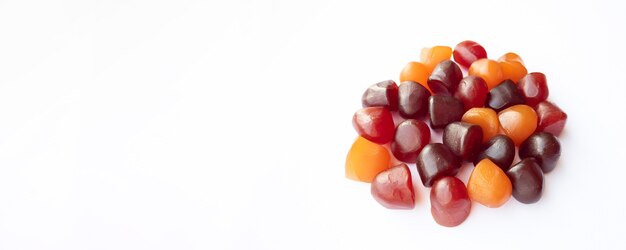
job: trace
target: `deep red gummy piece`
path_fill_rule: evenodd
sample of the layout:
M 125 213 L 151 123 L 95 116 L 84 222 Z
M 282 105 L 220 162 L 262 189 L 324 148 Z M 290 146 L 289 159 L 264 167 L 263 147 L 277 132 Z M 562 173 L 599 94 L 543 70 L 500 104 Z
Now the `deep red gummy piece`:
M 483 107 L 485 103 L 486 98 L 489 91 L 486 83 L 481 77 L 475 76 L 467 76 L 461 80 L 455 93 L 455 97 L 461 101 L 464 104 L 465 110 L 476 107 Z
M 453 57 L 456 62 L 465 68 L 469 68 L 472 63 L 478 59 L 487 58 L 487 53 L 485 49 L 479 44 L 473 41 L 467 40 L 456 45 L 453 52 Z
M 543 173 L 539 165 L 534 158 L 530 157 L 524 159 L 509 169 L 506 173 L 511 181 L 513 189 L 512 194 L 519 202 L 527 204 L 535 203 L 541 198 L 543 189 L 544 178 Z
M 567 119 L 567 114 L 563 111 L 556 105 L 548 101 L 544 101 L 539 103 L 535 108 L 538 118 L 538 124 L 537 131 L 549 132 L 556 136 L 558 136 L 562 131 L 566 123 Z
M 453 227 L 462 223 L 468 216 L 471 210 L 471 203 L 464 183 L 456 177 L 448 176 L 439 179 L 435 182 L 431 190 L 430 196 L 431 206 L 431 213 L 436 222 L 442 226 Z
M 481 149 L 483 136 L 482 130 L 480 126 L 464 122 L 452 122 L 445 127 L 442 138 L 443 144 L 447 146 L 455 155 L 461 159 L 469 162 L 473 161 Z
M 457 64 L 450 60 L 444 60 L 435 66 L 432 73 L 428 79 L 428 85 L 434 94 L 438 94 L 453 95 L 457 88 L 459 83 L 463 77 L 463 73 Z
M 401 164 L 381 172 L 374 178 L 371 184 L 371 194 L 380 204 L 387 208 L 394 209 L 412 209 L 415 205 L 415 198 L 411 174 L 409 169 L 406 164 Z
M 525 98 L 526 104 L 532 107 L 543 101 L 547 99 L 549 95 L 549 90 L 547 86 L 547 82 L 546 77 L 543 73 L 537 72 L 533 72 L 525 76 L 518 81 L 517 86 L 521 93 Z
M 433 129 L 437 129 L 442 128 L 452 122 L 456 121 L 460 121 L 465 111 L 463 103 L 457 99 L 451 96 L 443 95 L 434 95 L 429 98 L 429 112 L 430 122 Z
M 395 129 L 393 119 L 390 111 L 383 107 L 369 107 L 358 110 L 353 117 L 353 125 L 358 134 L 368 140 L 378 144 L 384 144 L 393 140 Z
M 441 143 L 431 143 L 424 147 L 418 156 L 416 166 L 422 182 L 425 187 L 430 187 L 436 179 L 446 176 L 453 176 L 457 174 L 461 165 L 459 160 L 454 153 L 443 144 Z
M 398 87 L 393 80 L 386 80 L 372 85 L 363 93 L 362 98 L 362 103 L 363 107 L 367 107 L 380 106 L 388 108 L 391 111 L 396 111 L 398 108 Z
M 399 86 L 399 106 L 398 110 L 401 117 L 408 119 L 418 119 L 422 117 L 427 113 L 428 109 L 428 100 L 431 95 L 429 91 L 425 87 L 418 83 L 411 81 L 404 81 Z
M 390 148 L 393 154 L 398 160 L 409 163 L 415 163 L 419 154 L 423 147 L 427 145 L 430 141 L 430 129 L 424 122 L 412 119 L 407 119 L 398 125 L 396 128 L 394 139 L 390 146 Z

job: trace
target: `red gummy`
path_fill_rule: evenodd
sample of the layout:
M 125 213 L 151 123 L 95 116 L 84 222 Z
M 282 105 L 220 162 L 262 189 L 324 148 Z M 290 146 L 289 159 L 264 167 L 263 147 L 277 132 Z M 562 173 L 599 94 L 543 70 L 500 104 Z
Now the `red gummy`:
M 489 92 L 488 87 L 486 83 L 481 77 L 475 76 L 467 76 L 461 80 L 458 86 L 456 91 L 455 96 L 458 99 L 464 104 L 465 110 L 468 110 L 475 107 L 483 107 L 488 93 Z
M 453 57 L 456 62 L 465 68 L 469 68 L 472 63 L 478 59 L 487 58 L 487 53 L 485 49 L 479 44 L 473 41 L 467 40 L 456 45 L 453 52 Z
M 381 107 L 369 107 L 358 110 L 353 117 L 353 126 L 359 135 L 372 142 L 379 144 L 384 144 L 393 140 L 395 128 L 391 113 L 387 108 Z
M 381 172 L 374 178 L 371 184 L 371 194 L 380 204 L 387 208 L 394 209 L 412 209 L 415 205 L 415 197 L 410 170 L 406 164 L 401 164 Z
M 549 95 L 549 90 L 547 86 L 547 82 L 546 78 L 544 74 L 539 72 L 533 72 L 526 75 L 519 80 L 517 84 L 519 91 L 524 97 L 527 105 L 533 107 L 539 103 L 547 99 Z
M 462 181 L 455 177 L 447 176 L 436 181 L 432 187 L 430 196 L 431 206 L 431 213 L 436 222 L 442 226 L 453 227 L 462 223 L 468 216 L 471 210 L 471 202 L 468 195 L 466 187 Z
M 534 109 L 535 109 L 538 117 L 538 123 L 537 132 L 547 132 L 551 133 L 557 137 L 562 131 L 566 123 L 567 119 L 567 114 L 563 111 L 556 105 L 548 101 L 544 101 L 536 105 Z
M 398 160 L 409 163 L 416 163 L 417 157 L 424 146 L 430 143 L 430 129 L 424 122 L 412 119 L 407 119 L 398 125 L 395 132 L 394 141 L 391 143 L 390 148 L 393 154 Z

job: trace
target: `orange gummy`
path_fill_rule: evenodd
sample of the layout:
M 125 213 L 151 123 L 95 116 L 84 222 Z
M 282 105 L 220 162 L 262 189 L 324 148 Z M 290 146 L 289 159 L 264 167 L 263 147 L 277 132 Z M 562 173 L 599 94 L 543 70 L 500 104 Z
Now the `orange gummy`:
M 522 63 L 514 61 L 505 61 L 503 62 L 499 62 L 500 65 L 502 70 L 503 75 L 503 79 L 509 79 L 515 82 L 516 83 L 529 72 L 527 70 L 525 67 Z
M 369 141 L 363 137 L 359 136 L 355 141 L 349 151 L 346 160 L 345 170 L 346 172 L 346 177 L 353 180 L 371 183 L 377 174 L 389 168 L 390 164 L 390 155 L 387 149 L 383 146 Z
M 409 81 L 413 81 L 418 83 L 423 86 L 431 92 L 429 86 L 428 88 L 427 80 L 429 76 L 429 71 L 423 63 L 415 62 L 408 62 L 404 67 L 401 72 L 400 77 L 400 82 Z
M 503 132 L 512 139 L 516 146 L 518 146 L 536 131 L 538 118 L 534 109 L 527 105 L 520 104 L 512 106 L 499 112 L 498 117 Z
M 484 58 L 476 61 L 472 63 L 468 71 L 468 75 L 478 76 L 484 79 L 487 84 L 489 90 L 496 86 L 503 81 L 503 73 L 500 64 L 496 61 Z
M 489 140 L 494 136 L 498 134 L 500 126 L 497 113 L 493 109 L 489 108 L 471 108 L 462 116 L 461 121 L 477 125 L 481 127 L 483 132 L 483 143 Z
M 478 163 L 474 168 L 468 180 L 467 189 L 470 199 L 488 207 L 493 207 L 491 208 L 499 207 L 505 203 L 510 197 L 512 193 L 512 184 L 510 180 L 501 168 L 487 158 L 485 158 Z
M 518 62 L 524 65 L 524 63 L 521 57 L 517 54 L 512 52 L 507 52 L 509 53 L 506 53 L 499 58 L 498 57 L 498 62 Z
M 430 74 L 438 63 L 451 58 L 453 51 L 451 47 L 445 46 L 435 46 L 430 48 L 423 48 L 421 51 L 420 58 L 421 62 L 425 65 L 429 73 Z

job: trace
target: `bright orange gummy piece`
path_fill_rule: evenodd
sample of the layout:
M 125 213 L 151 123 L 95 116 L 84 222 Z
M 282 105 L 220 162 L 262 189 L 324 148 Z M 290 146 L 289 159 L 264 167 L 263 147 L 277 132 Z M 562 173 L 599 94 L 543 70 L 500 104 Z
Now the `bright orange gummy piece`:
M 487 158 L 486 158 L 477 163 L 469 177 L 467 190 L 470 199 L 488 207 L 492 207 L 493 208 L 502 206 L 510 197 L 512 193 L 512 184 L 510 180 L 501 168 Z
M 345 169 L 347 178 L 364 182 L 371 183 L 377 174 L 389 168 L 390 164 L 390 155 L 388 150 L 383 146 L 369 141 L 360 136 L 354 142 L 347 155 Z
M 477 125 L 481 127 L 483 132 L 483 143 L 487 141 L 499 133 L 500 126 L 497 113 L 493 109 L 489 108 L 471 108 L 463 115 L 461 121 Z
M 420 60 L 426 67 L 430 75 L 431 71 L 432 72 L 436 65 L 443 61 L 451 58 L 453 51 L 451 47 L 445 46 L 435 46 L 428 48 L 422 48 L 420 56 Z
M 408 62 L 404 67 L 401 72 L 400 77 L 400 82 L 409 81 L 413 81 L 418 83 L 423 86 L 430 91 L 430 88 L 428 87 L 427 80 L 429 76 L 429 72 L 426 67 L 423 63 L 415 62 Z
M 528 72 L 526 68 L 522 63 L 514 61 L 507 61 L 503 62 L 499 62 L 500 65 L 502 70 L 503 75 L 503 79 L 509 79 L 517 83 L 521 78 L 525 76 Z
M 506 135 L 510 137 L 516 146 L 518 146 L 530 136 L 534 133 L 537 127 L 538 118 L 534 109 L 527 105 L 520 104 L 512 106 L 499 112 L 498 116 L 501 128 Z
M 503 78 L 503 73 L 500 64 L 496 61 L 484 58 L 476 61 L 472 63 L 468 71 L 468 75 L 478 76 L 484 79 L 487 85 L 489 90 L 501 83 L 504 79 Z
M 499 58 L 498 57 L 498 62 L 518 62 L 524 65 L 524 63 L 521 57 L 517 54 L 512 52 L 507 52 L 509 53 L 506 53 Z

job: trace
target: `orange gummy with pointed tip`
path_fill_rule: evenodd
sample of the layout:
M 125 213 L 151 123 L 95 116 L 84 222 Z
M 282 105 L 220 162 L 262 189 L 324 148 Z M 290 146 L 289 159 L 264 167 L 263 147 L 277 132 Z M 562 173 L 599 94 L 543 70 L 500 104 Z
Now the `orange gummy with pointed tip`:
M 388 150 L 383 146 L 370 141 L 360 136 L 355 141 L 349 151 L 346 159 L 345 170 L 346 177 L 353 180 L 371 183 L 375 176 L 379 173 L 389 168 L 391 158 Z
M 410 62 L 405 65 L 400 74 L 400 82 L 411 81 L 416 82 L 423 86 L 427 89 L 432 93 L 432 92 L 428 86 L 427 81 L 430 74 L 427 68 L 423 63 L 417 62 Z
M 512 52 L 507 52 L 509 53 L 506 53 L 499 58 L 498 59 L 499 62 L 518 62 L 524 65 L 524 63 L 521 57 L 517 54 Z
M 491 208 L 499 207 L 508 201 L 512 193 L 512 183 L 503 170 L 490 160 L 486 158 L 480 161 L 474 168 L 468 180 L 467 189 L 470 199 L 488 207 L 493 207 Z
M 489 108 L 471 108 L 462 116 L 461 121 L 477 125 L 481 127 L 483 132 L 483 138 L 482 142 L 484 143 L 499 133 L 500 126 L 497 113 L 493 109 Z
M 445 46 L 435 46 L 428 48 L 423 48 L 421 51 L 420 58 L 421 62 L 425 65 L 430 75 L 431 71 L 432 72 L 436 65 L 445 60 L 449 60 L 451 58 L 453 51 L 451 47 Z
M 512 139 L 515 145 L 518 146 L 530 136 L 534 133 L 537 127 L 538 118 L 534 109 L 528 105 L 521 104 L 515 105 L 503 110 L 498 113 L 498 118 L 502 129 L 505 134 Z
M 517 83 L 521 78 L 525 76 L 528 72 L 524 65 L 522 63 L 518 62 L 512 62 L 506 61 L 504 62 L 499 62 L 500 65 L 502 70 L 503 78 L 504 79 L 509 79 Z
M 489 89 L 491 89 L 496 86 L 504 80 L 501 65 L 496 61 L 484 58 L 476 61 L 472 63 L 468 71 L 468 75 L 472 75 L 480 77 L 484 79 Z

